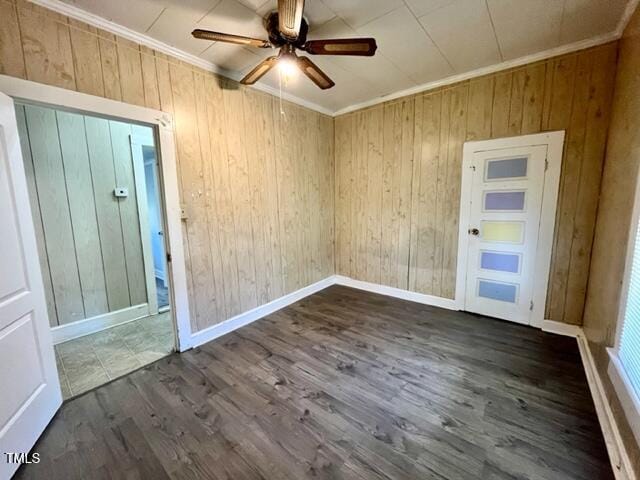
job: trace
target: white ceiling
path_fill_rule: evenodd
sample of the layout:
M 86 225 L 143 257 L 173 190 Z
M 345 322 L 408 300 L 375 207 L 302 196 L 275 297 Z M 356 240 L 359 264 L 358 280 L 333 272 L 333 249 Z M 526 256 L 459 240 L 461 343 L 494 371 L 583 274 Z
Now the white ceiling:
M 628 0 L 306 0 L 305 15 L 310 25 L 309 39 L 372 36 L 377 39 L 378 51 L 373 58 L 313 56 L 313 60 L 337 83 L 331 90 L 321 91 L 302 75 L 294 79 L 285 87 L 288 93 L 331 112 L 435 81 L 614 32 L 624 14 Z M 276 8 L 277 0 L 63 0 L 69 4 L 210 62 L 240 77 L 273 51 L 197 40 L 189 34 L 195 27 L 242 35 L 267 38 L 262 23 L 263 16 Z M 278 74 L 273 70 L 260 82 L 278 88 Z

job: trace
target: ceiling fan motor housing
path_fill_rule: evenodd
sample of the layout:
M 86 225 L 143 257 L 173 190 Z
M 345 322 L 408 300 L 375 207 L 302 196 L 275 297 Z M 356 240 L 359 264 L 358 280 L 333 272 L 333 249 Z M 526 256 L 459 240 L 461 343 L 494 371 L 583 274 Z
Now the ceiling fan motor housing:
M 279 19 L 278 12 L 274 11 L 267 16 L 264 21 L 264 26 L 268 33 L 269 41 L 274 47 L 280 47 L 288 44 L 300 48 L 306 43 L 308 31 L 308 23 L 303 17 L 301 22 L 299 34 L 296 40 L 291 40 L 284 37 L 279 30 Z

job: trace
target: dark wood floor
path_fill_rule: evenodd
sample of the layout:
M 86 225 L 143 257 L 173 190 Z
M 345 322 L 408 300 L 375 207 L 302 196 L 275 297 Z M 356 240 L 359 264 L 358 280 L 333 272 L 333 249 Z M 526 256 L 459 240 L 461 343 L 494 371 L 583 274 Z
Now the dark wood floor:
M 65 404 L 35 448 L 42 460 L 38 465 L 23 466 L 16 477 L 43 479 L 90 479 L 113 478 L 142 479 L 325 479 L 607 479 L 613 477 L 575 341 L 518 325 L 420 305 L 340 287 L 331 287 L 267 318 L 185 354 L 176 354 Z

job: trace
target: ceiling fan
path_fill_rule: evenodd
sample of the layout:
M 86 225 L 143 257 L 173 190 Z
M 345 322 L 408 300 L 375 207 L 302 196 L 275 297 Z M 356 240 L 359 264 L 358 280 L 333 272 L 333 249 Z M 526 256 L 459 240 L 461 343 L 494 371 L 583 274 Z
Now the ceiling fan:
M 279 48 L 279 53 L 264 60 L 254 68 L 241 80 L 242 84 L 249 85 L 254 84 L 277 64 L 286 65 L 294 65 L 316 84 L 320 89 L 327 89 L 332 87 L 336 84 L 307 57 L 296 55 L 296 49 L 301 50 L 313 55 L 336 55 L 373 56 L 377 48 L 375 38 L 359 38 L 316 40 L 307 41 L 308 25 L 303 16 L 304 0 L 278 0 L 278 9 L 267 16 L 264 23 L 268 34 L 268 41 L 254 38 L 199 29 L 194 30 L 192 34 L 195 38 L 229 43 L 260 48 Z

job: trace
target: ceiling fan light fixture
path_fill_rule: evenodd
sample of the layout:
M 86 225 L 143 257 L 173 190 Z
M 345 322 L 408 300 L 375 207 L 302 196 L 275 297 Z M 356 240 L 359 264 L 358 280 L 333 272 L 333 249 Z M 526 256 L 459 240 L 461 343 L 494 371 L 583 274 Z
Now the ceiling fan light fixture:
M 283 81 L 287 82 L 298 74 L 299 70 L 295 61 L 290 58 L 285 57 L 278 60 L 278 68 L 279 72 L 282 77 Z

